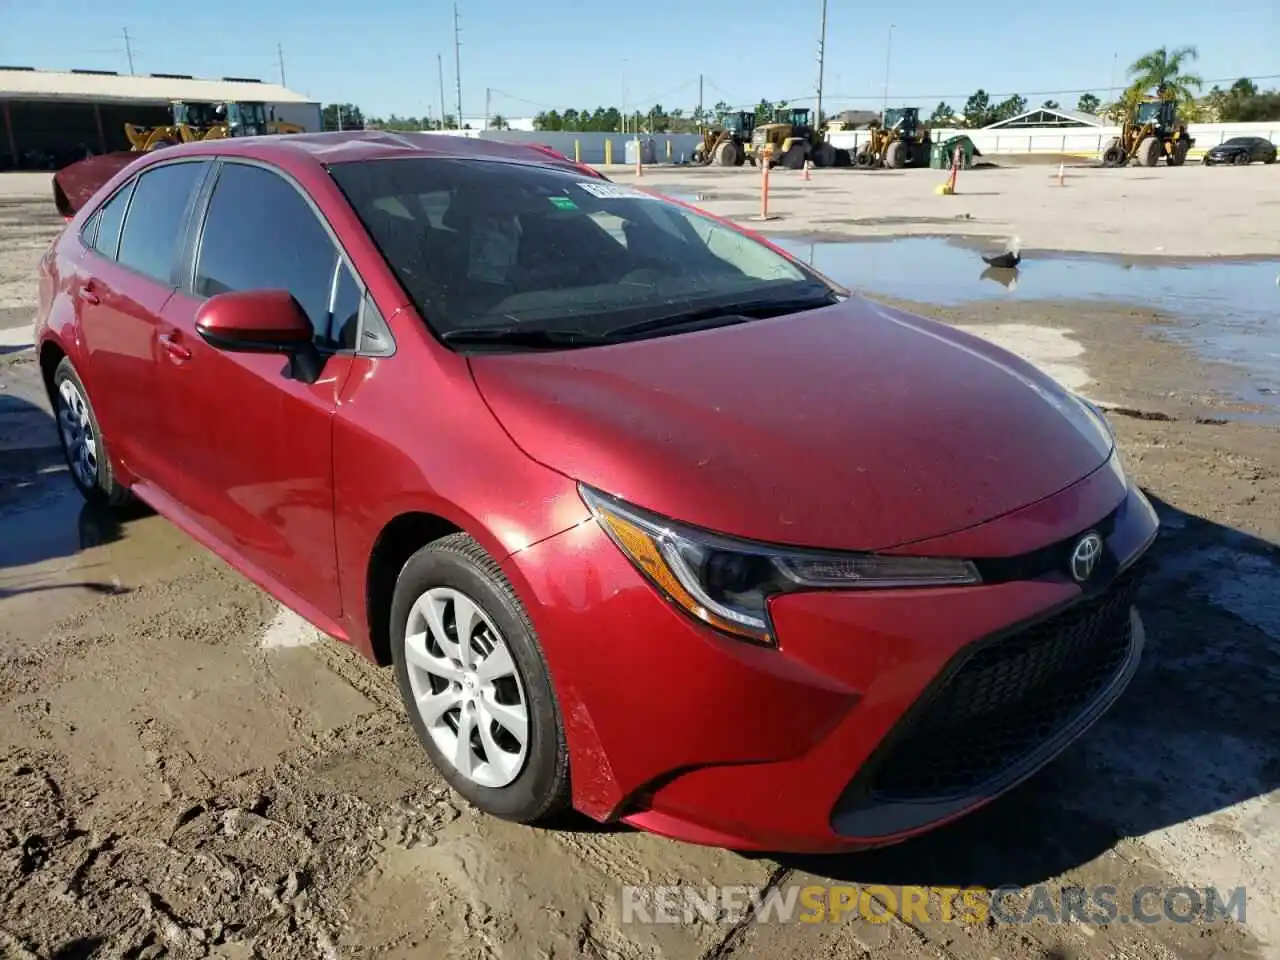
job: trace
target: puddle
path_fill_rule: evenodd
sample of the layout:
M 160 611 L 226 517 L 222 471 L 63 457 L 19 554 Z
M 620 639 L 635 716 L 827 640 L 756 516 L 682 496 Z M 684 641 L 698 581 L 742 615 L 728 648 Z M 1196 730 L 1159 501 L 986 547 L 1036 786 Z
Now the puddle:
M 980 300 L 1089 300 L 1131 303 L 1167 314 L 1175 323 L 1160 332 L 1187 345 L 1202 358 L 1229 362 L 1247 371 L 1251 385 L 1247 399 L 1280 408 L 1280 260 L 1226 261 L 1211 263 L 1128 263 L 1120 259 L 1056 254 L 1024 260 L 1016 271 L 987 268 L 975 248 L 936 238 L 906 238 L 879 242 L 811 242 L 782 238 L 776 242 L 840 283 L 872 294 L 951 306 Z M 987 253 L 1000 252 L 994 244 Z

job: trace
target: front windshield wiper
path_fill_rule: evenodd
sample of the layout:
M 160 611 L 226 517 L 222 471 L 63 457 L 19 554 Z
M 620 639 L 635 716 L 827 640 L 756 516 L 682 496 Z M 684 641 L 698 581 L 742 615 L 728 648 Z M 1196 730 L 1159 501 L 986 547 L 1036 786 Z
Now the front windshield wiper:
M 832 305 L 838 302 L 838 298 L 830 291 L 825 291 L 821 294 L 792 298 L 771 298 L 735 303 L 721 306 L 678 312 L 610 329 L 605 334 L 612 338 L 627 338 L 655 331 L 690 325 L 716 323 L 722 325 L 772 317 Z
M 441 333 L 441 339 L 449 343 L 463 345 L 487 345 L 555 349 L 567 347 L 599 345 L 616 342 L 614 336 L 593 333 L 588 331 L 518 326 L 461 328 Z

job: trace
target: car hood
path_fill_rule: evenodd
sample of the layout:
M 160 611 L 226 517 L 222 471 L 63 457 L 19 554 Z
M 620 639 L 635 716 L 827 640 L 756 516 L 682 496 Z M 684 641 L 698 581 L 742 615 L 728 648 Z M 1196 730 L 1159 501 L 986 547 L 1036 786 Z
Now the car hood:
M 621 344 L 564 351 L 472 355 L 472 373 L 484 399 L 517 445 L 533 458 L 568 476 L 666 516 L 726 534 L 773 543 L 853 550 L 882 549 L 963 529 L 1046 498 L 1105 464 L 1113 445 L 1109 433 L 1069 393 L 1034 367 L 972 335 L 855 297 L 836 306 L 765 320 Z

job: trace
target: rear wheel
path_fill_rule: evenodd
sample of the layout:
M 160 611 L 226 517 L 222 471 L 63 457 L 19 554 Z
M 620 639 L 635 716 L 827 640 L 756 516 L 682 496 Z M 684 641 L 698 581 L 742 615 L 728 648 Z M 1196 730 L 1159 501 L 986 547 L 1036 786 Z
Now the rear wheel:
M 832 167 L 836 165 L 837 159 L 837 152 L 835 147 L 829 142 L 823 142 L 814 149 L 812 156 L 814 166 L 819 168 Z
M 888 168 L 895 169 L 903 168 L 908 165 L 910 157 L 908 146 L 904 141 L 896 141 L 888 146 L 885 156 L 885 164 Z
M 64 357 L 56 367 L 52 383 L 54 406 L 60 441 L 72 480 L 85 500 L 97 506 L 117 506 L 129 500 L 129 491 L 117 481 L 102 431 L 83 384 L 69 358 Z
M 1189 148 L 1188 144 L 1184 141 L 1178 141 L 1174 143 L 1172 150 L 1167 157 L 1167 164 L 1170 166 L 1179 166 L 1183 165 L 1186 159 Z
M 1233 162 L 1237 165 L 1249 165 L 1251 161 L 1249 155 L 1246 153 L 1238 153 L 1235 157 Z
M 569 801 L 569 765 L 563 726 L 546 663 L 531 624 L 506 577 L 479 544 L 466 534 L 454 534 L 423 547 L 409 559 L 398 578 L 391 608 L 392 652 L 395 676 L 413 727 L 431 760 L 451 787 L 484 813 L 526 824 L 546 819 L 566 809 Z
M 853 161 L 855 166 L 864 169 L 872 166 L 872 154 L 869 148 L 864 148 L 857 151 L 854 156 Z
M 807 152 L 802 144 L 794 144 L 785 151 L 781 159 L 781 163 L 789 169 L 796 170 L 802 169 L 807 158 Z

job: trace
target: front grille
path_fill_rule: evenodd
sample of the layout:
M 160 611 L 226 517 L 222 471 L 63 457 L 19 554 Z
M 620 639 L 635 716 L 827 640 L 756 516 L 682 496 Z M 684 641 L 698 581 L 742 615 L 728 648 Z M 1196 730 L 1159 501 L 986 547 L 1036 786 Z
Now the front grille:
M 1140 581 L 1140 569 L 1128 569 L 1101 595 L 1082 602 L 1057 615 L 980 647 L 961 662 L 892 742 L 887 755 L 871 770 L 870 794 L 880 802 L 941 800 L 975 793 L 1069 727 L 1119 673 L 1129 656 L 1131 641 L 1130 608 Z

